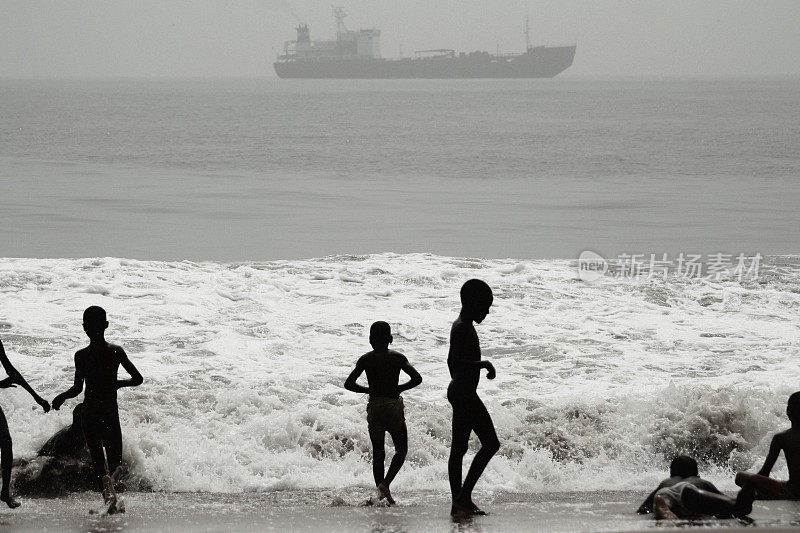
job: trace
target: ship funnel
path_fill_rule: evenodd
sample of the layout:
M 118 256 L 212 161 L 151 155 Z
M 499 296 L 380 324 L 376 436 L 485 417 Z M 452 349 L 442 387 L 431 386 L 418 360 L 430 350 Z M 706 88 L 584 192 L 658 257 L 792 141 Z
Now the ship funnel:
M 308 26 L 305 24 L 301 24 L 296 27 L 297 35 L 297 43 L 310 43 L 310 32 Z

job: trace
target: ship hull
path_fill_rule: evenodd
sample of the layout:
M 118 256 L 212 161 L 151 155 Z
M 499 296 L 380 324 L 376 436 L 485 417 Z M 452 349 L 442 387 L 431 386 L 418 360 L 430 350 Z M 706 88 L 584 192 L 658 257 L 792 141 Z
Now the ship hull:
M 484 53 L 464 55 L 453 57 L 446 56 L 412 59 L 400 59 L 394 60 L 367 58 L 355 58 L 316 60 L 290 59 L 275 62 L 274 67 L 278 76 L 282 78 L 397 79 L 426 78 L 431 79 L 464 78 L 552 78 L 573 64 L 576 46 L 532 47 L 526 53 L 510 57 L 494 56 Z

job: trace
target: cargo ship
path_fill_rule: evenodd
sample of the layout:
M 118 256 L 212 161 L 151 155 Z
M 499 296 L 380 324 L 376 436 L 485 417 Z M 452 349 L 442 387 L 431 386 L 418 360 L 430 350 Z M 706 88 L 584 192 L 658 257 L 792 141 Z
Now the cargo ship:
M 553 46 L 531 46 L 528 21 L 525 26 L 526 52 L 516 54 L 493 54 L 483 51 L 457 53 L 451 49 L 419 50 L 410 58 L 387 59 L 380 56 L 380 29 L 347 30 L 344 23 L 345 13 L 341 7 L 333 7 L 336 23 L 336 40 L 311 41 L 308 25 L 301 23 L 296 27 L 297 40 L 285 42 L 283 50 L 274 63 L 274 69 L 280 78 L 394 79 L 429 78 L 552 78 L 572 65 L 577 45 Z

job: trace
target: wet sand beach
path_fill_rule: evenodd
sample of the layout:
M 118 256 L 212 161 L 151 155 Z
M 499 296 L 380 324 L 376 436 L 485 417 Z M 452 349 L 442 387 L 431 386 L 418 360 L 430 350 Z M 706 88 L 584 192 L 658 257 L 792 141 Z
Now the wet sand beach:
M 42 498 L 22 500 L 23 506 L 16 510 L 0 509 L 0 527 L 4 531 L 220 531 L 371 531 L 375 532 L 426 531 L 500 532 L 539 531 L 565 532 L 683 530 L 687 528 L 712 528 L 717 531 L 738 530 L 748 526 L 777 531 L 792 530 L 800 521 L 800 503 L 783 501 L 757 502 L 752 515 L 754 523 L 749 526 L 736 520 L 719 520 L 658 522 L 647 516 L 637 516 L 634 510 L 646 494 L 630 491 L 541 493 L 529 494 L 493 492 L 477 495 L 490 515 L 455 522 L 448 514 L 448 498 L 440 492 L 422 491 L 395 494 L 399 504 L 393 508 L 382 505 L 363 506 L 372 493 L 363 486 L 334 491 L 283 491 L 267 493 L 129 493 L 124 495 L 128 511 L 124 514 L 105 516 L 89 514 L 89 509 L 98 509 L 99 495 L 81 492 L 61 499 Z

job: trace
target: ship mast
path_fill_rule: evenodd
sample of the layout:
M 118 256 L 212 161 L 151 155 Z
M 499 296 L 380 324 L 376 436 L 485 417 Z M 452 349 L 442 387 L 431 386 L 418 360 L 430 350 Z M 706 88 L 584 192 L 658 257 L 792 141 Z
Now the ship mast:
M 529 15 L 526 15 L 524 32 L 526 41 L 526 51 L 530 50 L 531 48 L 530 29 L 529 19 Z
M 346 15 L 343 7 L 337 6 L 332 6 L 333 15 L 336 21 L 337 34 L 338 35 L 347 31 L 344 23 L 344 19 Z

